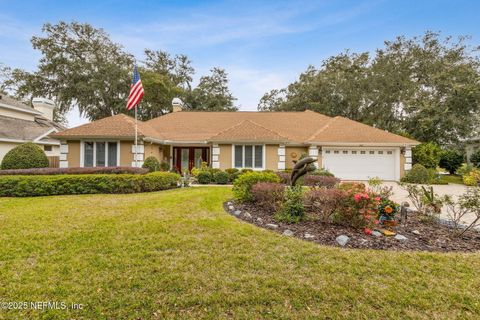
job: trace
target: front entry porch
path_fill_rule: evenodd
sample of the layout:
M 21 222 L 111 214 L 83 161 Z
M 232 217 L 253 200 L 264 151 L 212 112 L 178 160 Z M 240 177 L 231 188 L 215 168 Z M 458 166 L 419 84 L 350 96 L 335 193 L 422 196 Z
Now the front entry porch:
M 210 147 L 183 147 L 173 147 L 173 164 L 177 171 L 181 173 L 190 172 L 194 168 L 201 168 L 202 162 L 206 162 L 210 166 Z

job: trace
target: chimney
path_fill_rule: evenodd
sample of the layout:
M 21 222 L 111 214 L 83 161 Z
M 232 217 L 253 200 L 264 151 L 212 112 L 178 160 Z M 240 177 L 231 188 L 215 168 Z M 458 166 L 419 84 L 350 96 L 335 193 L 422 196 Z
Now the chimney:
M 38 97 L 40 98 L 33 98 L 32 102 L 34 109 L 42 113 L 44 117 L 48 119 L 49 120 L 53 121 L 53 112 L 55 107 L 55 103 L 51 100 L 46 98 L 42 98 Z
M 183 102 L 180 98 L 173 98 L 172 103 L 172 112 L 179 112 L 183 110 L 184 103 Z

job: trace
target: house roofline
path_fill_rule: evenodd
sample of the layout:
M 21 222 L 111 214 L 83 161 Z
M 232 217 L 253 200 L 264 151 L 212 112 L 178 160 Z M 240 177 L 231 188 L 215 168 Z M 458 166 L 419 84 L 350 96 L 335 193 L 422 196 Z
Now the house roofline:
M 29 110 L 24 108 L 18 107 L 3 103 L 0 103 L 0 106 L 3 107 L 17 111 L 29 114 L 38 115 L 42 115 L 44 114 L 32 108 L 32 110 Z

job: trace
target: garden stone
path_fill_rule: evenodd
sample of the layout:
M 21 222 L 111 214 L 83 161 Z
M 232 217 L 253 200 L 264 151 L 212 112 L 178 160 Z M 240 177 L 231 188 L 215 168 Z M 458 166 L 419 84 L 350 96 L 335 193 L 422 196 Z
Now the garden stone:
M 235 209 L 233 205 L 229 205 L 228 208 L 229 210 L 233 211 Z
M 294 234 L 294 232 L 288 229 L 286 229 L 285 231 L 284 229 L 283 235 L 286 236 L 293 236 Z
M 245 218 L 250 219 L 252 218 L 251 214 L 248 212 L 244 212 L 243 214 Z
M 341 246 L 345 246 L 348 242 L 351 239 L 347 236 L 345 235 L 341 235 L 336 238 L 336 242 Z
M 263 221 L 263 219 L 259 217 L 256 219 L 259 223 L 262 223 Z
M 269 223 L 270 224 L 266 224 L 266 227 L 273 229 L 277 229 L 278 227 L 278 225 Z
M 394 236 L 395 239 L 400 241 L 404 241 L 408 240 L 408 238 L 402 235 L 398 234 Z
M 232 213 L 236 216 L 238 216 L 242 213 L 241 212 L 240 210 L 236 210 Z
M 232 202 L 228 201 L 230 202 L 227 202 L 227 205 L 230 206 L 232 205 Z
M 381 233 L 377 231 L 373 231 L 372 234 L 372 235 L 376 237 L 380 237 L 383 235 Z
M 416 230 L 413 230 L 412 233 L 416 235 L 420 235 L 421 234 L 420 231 Z
M 315 236 L 308 233 L 305 233 L 304 238 L 307 239 L 311 239 L 315 238 Z

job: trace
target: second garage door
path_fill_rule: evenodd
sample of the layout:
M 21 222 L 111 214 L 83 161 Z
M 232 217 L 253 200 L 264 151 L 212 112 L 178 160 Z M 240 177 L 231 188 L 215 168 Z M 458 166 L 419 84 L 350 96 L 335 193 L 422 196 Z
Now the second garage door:
M 378 177 L 384 180 L 396 180 L 396 154 L 395 149 L 380 149 L 368 148 L 346 149 L 336 148 L 324 148 L 322 152 L 322 160 L 323 166 L 337 177 L 344 180 L 367 180 L 374 177 Z

